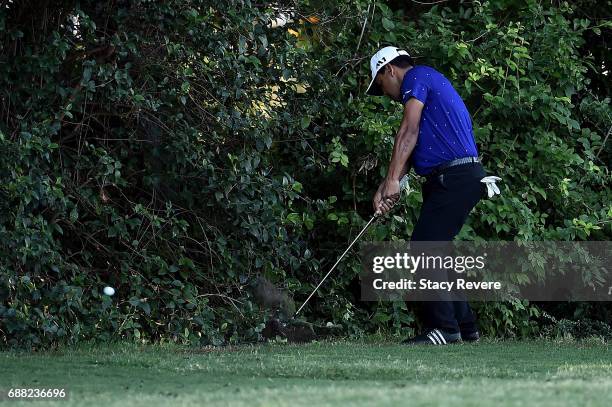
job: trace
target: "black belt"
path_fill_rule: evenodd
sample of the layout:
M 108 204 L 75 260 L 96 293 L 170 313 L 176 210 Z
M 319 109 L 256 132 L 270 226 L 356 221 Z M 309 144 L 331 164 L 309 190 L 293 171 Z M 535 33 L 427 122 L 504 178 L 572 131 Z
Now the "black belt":
M 444 170 L 451 167 L 464 164 L 473 163 L 479 163 L 480 161 L 478 157 L 465 157 L 446 162 L 440 165 L 435 167 L 431 172 L 425 175 L 428 180 L 440 174 Z

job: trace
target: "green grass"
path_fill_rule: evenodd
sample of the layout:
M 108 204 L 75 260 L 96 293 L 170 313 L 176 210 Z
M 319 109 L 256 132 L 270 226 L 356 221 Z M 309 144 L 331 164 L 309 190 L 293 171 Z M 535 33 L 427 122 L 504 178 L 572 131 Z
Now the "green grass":
M 0 406 L 40 406 L 47 405 L 70 406 L 100 405 L 109 406 L 203 406 L 220 405 L 243 406 L 272 406 L 276 405 L 317 407 L 322 405 L 425 406 L 608 406 L 612 405 L 612 358 L 609 346 L 600 342 L 489 342 L 438 347 L 407 347 L 392 343 L 345 342 L 341 341 L 296 345 L 277 344 L 226 349 L 190 349 L 178 346 L 140 346 L 132 344 L 97 345 L 87 344 L 59 351 L 33 354 L 8 352 L 0 353 L 0 390 L 15 387 L 63 387 L 69 390 L 69 399 L 55 402 L 0 401 Z

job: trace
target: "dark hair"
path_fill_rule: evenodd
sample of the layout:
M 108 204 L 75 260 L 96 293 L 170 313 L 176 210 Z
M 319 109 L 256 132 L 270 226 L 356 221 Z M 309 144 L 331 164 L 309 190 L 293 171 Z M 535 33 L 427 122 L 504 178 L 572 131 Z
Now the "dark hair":
M 401 55 L 388 62 L 391 64 L 400 68 L 406 68 L 410 66 L 413 66 L 413 60 L 411 56 L 407 55 Z
M 413 66 L 414 64 L 412 57 L 408 55 L 399 55 L 387 64 L 389 64 L 395 66 L 399 68 L 408 68 L 409 66 Z M 380 73 L 384 72 L 383 68 L 377 73 L 381 74 Z

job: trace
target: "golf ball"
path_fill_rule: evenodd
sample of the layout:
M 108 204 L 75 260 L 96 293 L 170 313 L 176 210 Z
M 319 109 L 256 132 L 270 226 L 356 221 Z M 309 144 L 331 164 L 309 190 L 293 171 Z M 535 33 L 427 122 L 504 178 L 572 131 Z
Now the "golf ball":
M 103 289 L 104 294 L 110 296 L 114 295 L 115 291 L 115 289 L 109 286 L 108 286 Z

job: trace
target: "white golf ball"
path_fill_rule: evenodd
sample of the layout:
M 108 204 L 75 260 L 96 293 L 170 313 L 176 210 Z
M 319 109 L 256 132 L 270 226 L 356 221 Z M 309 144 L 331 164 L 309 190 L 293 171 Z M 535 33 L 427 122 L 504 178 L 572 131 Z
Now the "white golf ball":
M 104 294 L 110 296 L 114 295 L 115 291 L 115 289 L 109 286 L 108 286 L 103 289 Z

